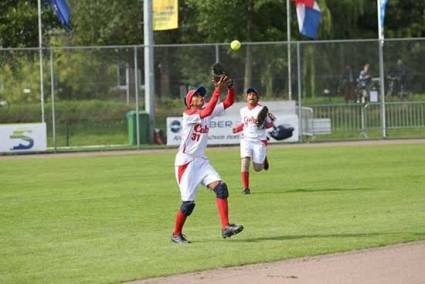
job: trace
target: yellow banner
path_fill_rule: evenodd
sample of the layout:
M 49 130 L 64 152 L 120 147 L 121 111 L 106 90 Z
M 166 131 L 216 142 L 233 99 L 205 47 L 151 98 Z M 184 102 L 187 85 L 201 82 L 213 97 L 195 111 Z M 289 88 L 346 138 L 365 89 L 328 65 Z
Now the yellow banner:
M 174 29 L 178 28 L 178 0 L 152 0 L 153 14 L 153 30 L 156 31 Z

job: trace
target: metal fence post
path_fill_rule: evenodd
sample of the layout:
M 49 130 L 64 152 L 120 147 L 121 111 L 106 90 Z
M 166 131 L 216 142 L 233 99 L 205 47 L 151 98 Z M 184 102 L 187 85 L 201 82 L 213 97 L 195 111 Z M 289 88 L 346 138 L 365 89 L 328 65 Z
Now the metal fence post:
M 290 4 L 290 0 L 287 0 L 286 6 L 287 14 L 287 51 L 288 71 L 288 79 L 289 83 L 288 88 L 288 99 L 292 101 L 292 75 L 291 56 L 291 21 Z
M 218 44 L 215 44 L 215 62 L 220 62 L 219 48 Z
M 300 48 L 300 44 L 297 40 L 297 71 L 298 91 L 298 105 L 299 125 L 299 138 L 300 142 L 303 142 L 303 128 L 302 121 L 303 123 L 302 106 L 302 97 L 301 70 L 301 63 Z M 288 83 L 291 84 L 291 82 Z
M 137 146 L 139 149 L 140 145 L 140 131 L 139 126 L 140 128 L 139 113 L 139 94 L 138 89 L 139 91 L 138 72 L 138 59 L 137 46 L 134 46 L 134 72 L 135 80 L 134 78 L 135 84 L 135 94 L 136 114 L 136 136 Z
M 130 104 L 130 89 L 129 85 L 130 81 L 130 74 L 129 70 L 130 66 L 129 67 L 128 61 L 125 66 L 126 66 L 126 73 L 125 71 L 126 79 L 126 103 L 129 104 Z
M 55 114 L 55 82 L 54 75 L 53 56 L 53 50 L 54 49 L 50 48 L 50 67 L 51 87 L 51 104 L 52 113 L 51 117 L 52 121 L 52 138 L 54 150 L 56 153 L 57 148 L 56 139 L 56 133 Z
M 45 122 L 45 118 L 44 99 L 44 90 L 43 61 L 43 57 L 42 36 L 42 31 L 41 10 L 41 4 L 40 0 L 37 1 L 38 9 L 38 26 L 39 46 L 39 61 L 40 67 L 39 65 L 40 79 L 40 93 L 41 113 L 41 118 L 43 123 Z
M 383 55 L 383 51 L 384 39 L 379 39 L 378 46 L 379 44 L 379 63 L 380 83 L 380 87 L 381 107 L 381 122 L 382 138 L 386 138 L 387 134 L 386 133 L 386 121 L 385 100 L 385 96 L 384 75 L 384 68 Z
M 149 128 L 148 135 L 150 143 L 153 143 L 153 132 L 155 125 L 155 89 L 154 50 L 153 44 L 154 44 L 153 34 L 152 7 L 152 0 L 144 0 L 144 18 L 143 16 L 144 24 L 144 72 L 145 76 L 144 81 L 145 105 L 145 109 L 149 116 Z
M 368 137 L 367 124 L 367 110 L 368 104 L 366 103 L 361 103 L 360 107 L 361 115 L 361 132 L 360 132 L 363 137 L 366 138 Z

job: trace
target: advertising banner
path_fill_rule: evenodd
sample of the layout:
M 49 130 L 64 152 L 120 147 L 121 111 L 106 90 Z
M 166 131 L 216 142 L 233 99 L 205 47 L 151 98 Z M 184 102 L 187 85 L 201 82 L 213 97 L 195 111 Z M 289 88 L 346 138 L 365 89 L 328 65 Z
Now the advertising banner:
M 0 125 L 0 152 L 26 152 L 45 151 L 47 148 L 47 140 L 46 123 L 26 123 L 24 124 L 8 124 Z
M 234 126 L 240 123 L 240 115 L 226 115 L 219 116 L 212 119 L 209 128 L 208 139 L 208 144 L 213 145 L 220 145 L 239 144 L 240 140 L 240 134 L 233 134 L 232 129 Z M 182 117 L 167 117 L 167 145 L 179 145 L 181 140 L 181 123 Z M 273 113 L 277 118 L 275 125 L 283 124 L 294 128 L 293 136 L 283 141 L 278 141 L 281 142 L 298 142 L 298 116 L 295 114 L 287 114 L 285 115 L 278 112 Z M 277 141 L 270 137 L 269 143 L 277 143 Z M 274 128 L 270 128 L 267 132 L 271 131 Z

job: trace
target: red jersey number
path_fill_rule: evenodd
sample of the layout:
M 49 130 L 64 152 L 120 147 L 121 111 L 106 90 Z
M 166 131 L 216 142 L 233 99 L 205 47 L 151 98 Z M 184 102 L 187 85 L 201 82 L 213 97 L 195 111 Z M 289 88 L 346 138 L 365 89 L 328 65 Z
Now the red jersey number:
M 194 141 L 199 141 L 200 138 L 200 134 L 198 133 L 192 133 L 191 139 Z

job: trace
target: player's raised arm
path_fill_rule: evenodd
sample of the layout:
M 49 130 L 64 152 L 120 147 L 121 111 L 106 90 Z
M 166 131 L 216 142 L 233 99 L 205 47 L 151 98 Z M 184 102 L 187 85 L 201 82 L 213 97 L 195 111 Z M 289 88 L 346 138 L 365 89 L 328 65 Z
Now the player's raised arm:
M 214 82 L 215 88 L 212 97 L 205 108 L 201 110 L 200 115 L 201 118 L 203 118 L 211 115 L 214 110 L 215 107 L 221 94 L 221 91 L 224 86 L 227 85 L 227 80 L 229 79 L 225 76 L 222 76 L 220 80 L 218 82 Z
M 233 105 L 234 101 L 235 101 L 234 96 L 234 90 L 232 85 L 228 86 L 227 94 L 223 102 L 224 109 L 226 109 Z

